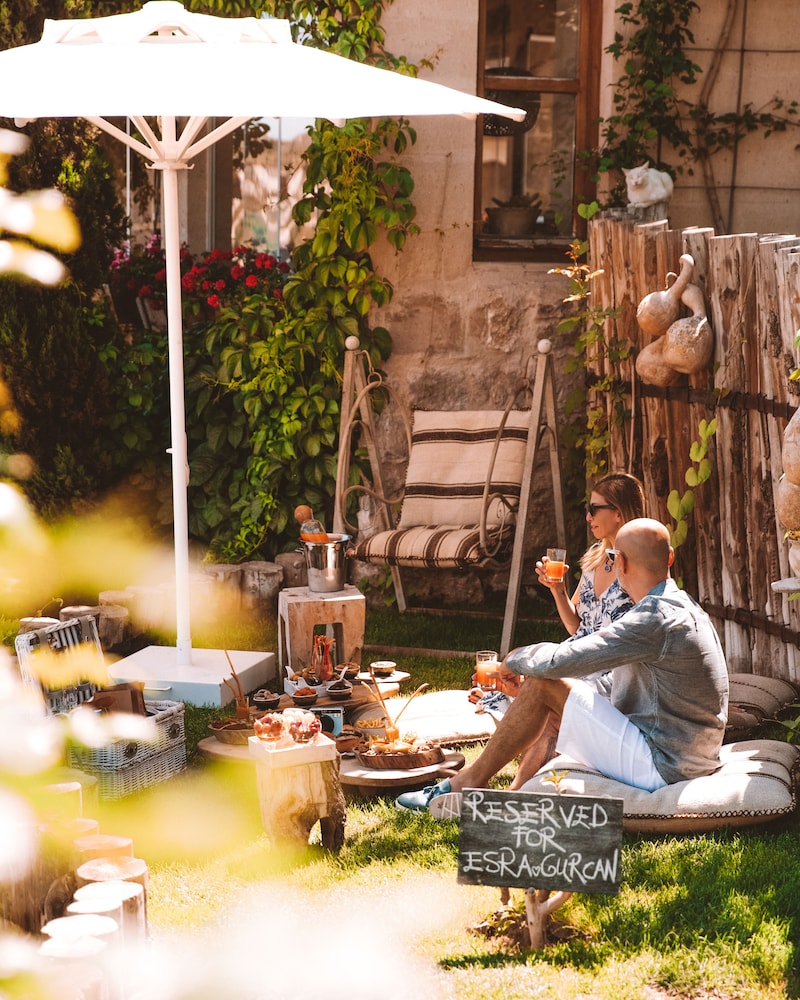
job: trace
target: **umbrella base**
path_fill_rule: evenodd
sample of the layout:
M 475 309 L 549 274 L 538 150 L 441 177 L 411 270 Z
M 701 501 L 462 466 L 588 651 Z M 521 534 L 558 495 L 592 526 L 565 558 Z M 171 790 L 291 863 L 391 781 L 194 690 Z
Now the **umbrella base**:
M 178 666 L 176 647 L 162 646 L 148 646 L 112 664 L 109 668 L 109 673 L 115 682 L 144 682 L 146 696 L 170 699 L 197 706 L 207 705 L 221 706 L 233 701 L 233 692 L 223 681 L 233 679 L 224 650 L 193 649 L 191 666 Z M 244 691 L 250 693 L 276 677 L 276 655 L 271 652 L 228 650 L 228 654 Z

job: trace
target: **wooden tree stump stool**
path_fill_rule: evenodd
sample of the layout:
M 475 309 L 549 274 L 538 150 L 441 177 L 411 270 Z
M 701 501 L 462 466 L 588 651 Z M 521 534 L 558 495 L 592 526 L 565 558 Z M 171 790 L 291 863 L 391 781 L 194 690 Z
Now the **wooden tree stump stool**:
M 87 904 L 90 912 L 106 912 L 104 908 L 107 904 L 115 904 L 121 908 L 121 928 L 124 945 L 143 943 L 147 936 L 147 926 L 145 910 L 145 895 L 143 886 L 139 882 L 111 879 L 102 881 L 85 883 L 74 891 L 74 901 Z
M 143 859 L 131 857 L 100 857 L 85 862 L 76 869 L 76 883 L 78 887 L 75 891 L 76 897 L 82 888 L 95 883 L 108 882 L 128 882 L 137 884 L 142 887 L 141 901 L 131 905 L 141 908 L 141 920 L 144 934 L 148 935 L 147 897 L 149 870 L 146 863 Z
M 333 741 L 319 734 L 312 743 L 301 745 L 282 746 L 276 749 L 255 737 L 249 739 L 250 755 L 256 759 L 257 785 L 262 823 L 274 846 L 290 848 L 306 848 L 312 828 L 319 819 L 323 846 L 330 851 L 339 851 L 344 841 L 346 806 L 339 779 L 339 756 Z
M 125 858 L 132 858 L 134 855 L 132 838 L 123 836 L 98 833 L 81 835 L 74 840 L 74 847 L 78 854 L 80 864 L 93 859 L 114 857 Z
M 294 671 L 301 671 L 310 665 L 316 626 L 324 625 L 328 635 L 333 637 L 336 643 L 336 658 L 339 663 L 350 662 L 361 663 L 365 631 L 366 599 L 356 586 L 346 585 L 342 591 L 325 594 L 312 591 L 308 587 L 286 588 L 278 593 L 278 666 L 280 673 L 287 665 Z

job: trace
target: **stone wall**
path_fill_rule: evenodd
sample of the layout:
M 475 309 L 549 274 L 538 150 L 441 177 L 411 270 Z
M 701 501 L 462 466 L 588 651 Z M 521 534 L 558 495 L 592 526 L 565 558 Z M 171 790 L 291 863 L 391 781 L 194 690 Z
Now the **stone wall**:
M 580 383 L 582 375 L 565 375 L 564 363 L 571 350 L 572 337 L 559 336 L 555 328 L 568 309 L 562 302 L 568 290 L 566 278 L 548 272 L 560 262 L 541 263 L 472 262 L 473 185 L 475 162 L 475 122 L 454 118 L 417 118 L 413 123 L 418 139 L 406 158 L 415 180 L 414 197 L 421 234 L 411 239 L 400 255 L 384 244 L 372 255 L 380 271 L 394 283 L 394 300 L 372 318 L 391 332 L 394 347 L 386 369 L 409 407 L 434 409 L 503 408 L 509 389 L 544 336 L 554 343 L 558 405 L 563 422 L 566 397 Z M 477 68 L 477 0 L 424 4 L 419 0 L 406 0 L 389 6 L 384 17 L 388 48 L 419 64 L 423 58 L 436 57 L 436 71 L 422 70 L 421 76 L 474 93 Z M 552 542 L 554 529 L 549 474 L 545 458 L 537 475 L 530 539 L 530 553 L 537 553 Z M 386 417 L 380 426 L 381 437 L 388 450 L 391 484 L 401 486 L 405 452 L 402 425 Z M 417 587 L 452 591 L 453 581 L 445 573 L 440 581 L 419 578 Z M 581 518 L 573 513 L 571 524 L 574 544 L 579 550 L 586 542 Z M 583 485 L 566 490 L 581 505 Z M 495 581 L 483 575 L 483 585 L 503 587 L 502 575 Z M 481 594 L 468 580 L 464 592 Z

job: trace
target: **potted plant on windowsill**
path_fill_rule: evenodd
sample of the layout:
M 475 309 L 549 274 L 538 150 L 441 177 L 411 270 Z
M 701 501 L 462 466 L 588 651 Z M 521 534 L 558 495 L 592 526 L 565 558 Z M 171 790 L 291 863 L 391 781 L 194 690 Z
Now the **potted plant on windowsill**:
M 486 231 L 492 234 L 502 236 L 525 236 L 534 232 L 541 214 L 542 201 L 538 194 L 514 195 L 505 201 L 493 197 L 494 207 L 485 208 L 486 224 Z

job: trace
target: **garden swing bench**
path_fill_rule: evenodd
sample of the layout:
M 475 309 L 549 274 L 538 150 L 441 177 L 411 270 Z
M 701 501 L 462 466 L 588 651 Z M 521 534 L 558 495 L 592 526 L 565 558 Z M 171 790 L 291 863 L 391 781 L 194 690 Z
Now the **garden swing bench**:
M 503 656 L 511 646 L 517 617 L 534 474 L 540 447 L 548 445 L 556 544 L 564 546 L 566 531 L 552 360 L 548 342 L 542 342 L 537 356 L 529 360 L 527 373 L 510 392 L 504 410 L 433 411 L 417 409 L 410 420 L 405 415 L 408 462 L 402 494 L 388 498 L 384 486 L 384 468 L 377 440 L 371 395 L 379 390 L 392 392 L 384 377 L 373 369 L 367 352 L 356 348 L 347 350 L 345 356 L 334 522 L 334 531 L 355 534 L 354 559 L 390 567 L 398 609 L 403 613 L 408 607 L 401 572 L 405 566 L 433 569 L 493 567 L 511 559 L 500 650 Z M 359 538 L 358 527 L 348 520 L 347 501 L 355 493 L 373 500 L 379 531 Z M 357 429 L 369 460 L 372 483 L 351 483 L 351 455 Z M 395 524 L 395 508 L 403 503 Z

